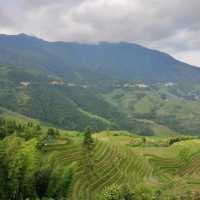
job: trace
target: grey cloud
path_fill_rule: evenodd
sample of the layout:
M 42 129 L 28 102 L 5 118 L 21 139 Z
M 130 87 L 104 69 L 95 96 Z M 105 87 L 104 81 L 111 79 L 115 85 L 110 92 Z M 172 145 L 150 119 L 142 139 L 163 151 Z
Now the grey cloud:
M 59 6 L 63 7 L 67 7 L 70 8 L 74 6 L 78 5 L 83 2 L 85 1 L 83 0 L 60 0 L 56 1 L 56 0 L 55 1 L 43 0 L 21 0 L 22 6 L 26 8 L 26 9 L 37 10 L 43 8 L 53 7 L 58 8 Z
M 0 27 L 6 28 L 8 26 L 14 26 L 14 23 L 12 19 L 7 16 L 6 11 L 2 8 L 0 6 Z

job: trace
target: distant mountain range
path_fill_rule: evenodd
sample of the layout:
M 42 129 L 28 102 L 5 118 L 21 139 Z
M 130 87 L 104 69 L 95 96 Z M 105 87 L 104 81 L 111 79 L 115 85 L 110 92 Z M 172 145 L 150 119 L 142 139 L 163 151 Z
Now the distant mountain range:
M 23 34 L 18 35 L 0 35 L 0 64 L 23 67 L 36 68 L 51 75 L 56 75 L 61 77 L 66 80 L 132 80 L 150 82 L 154 81 L 161 82 L 170 81 L 174 82 L 181 81 L 185 82 L 187 81 L 200 82 L 200 69 L 179 61 L 167 54 L 146 48 L 136 44 L 128 43 L 110 43 L 104 42 L 97 44 L 86 44 L 62 42 L 48 42 L 41 39 Z
M 134 133 L 145 135 L 167 135 L 176 133 L 193 134 L 199 135 L 200 125 L 199 126 L 200 116 L 200 68 L 195 67 L 178 61 L 166 54 L 148 49 L 135 44 L 125 43 L 114 43 L 84 44 L 60 42 L 49 42 L 23 34 L 11 36 L 7 35 L 0 35 L 0 117 L 5 110 L 16 112 L 49 124 L 71 130 L 83 130 L 89 125 L 96 131 L 108 129 L 128 130 Z

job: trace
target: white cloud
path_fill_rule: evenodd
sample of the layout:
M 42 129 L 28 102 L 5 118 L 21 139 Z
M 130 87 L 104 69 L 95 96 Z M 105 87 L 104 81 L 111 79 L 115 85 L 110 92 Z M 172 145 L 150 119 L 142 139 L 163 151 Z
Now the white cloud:
M 200 50 L 195 50 L 197 51 L 186 51 L 174 53 L 174 55 L 176 58 L 181 60 L 187 63 L 189 63 L 193 65 L 195 65 L 199 67 L 200 67 Z

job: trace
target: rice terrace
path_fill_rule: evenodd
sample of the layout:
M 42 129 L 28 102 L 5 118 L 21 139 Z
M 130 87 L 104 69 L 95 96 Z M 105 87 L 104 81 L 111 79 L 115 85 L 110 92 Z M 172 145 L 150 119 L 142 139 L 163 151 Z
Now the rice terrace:
M 200 39 L 200 0 L 170 0 L 166 1 L 156 0 L 62 0 L 58 1 L 48 0 L 0 0 L 0 200 L 200 200 Z

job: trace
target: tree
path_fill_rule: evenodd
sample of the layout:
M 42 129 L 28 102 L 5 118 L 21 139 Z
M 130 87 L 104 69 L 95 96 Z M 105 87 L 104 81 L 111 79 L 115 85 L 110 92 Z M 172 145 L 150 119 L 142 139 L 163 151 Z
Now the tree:
M 126 185 L 124 186 L 122 186 L 121 189 L 121 194 L 123 198 L 123 200 L 134 200 L 135 198 L 135 193 L 131 191 L 129 187 Z
M 72 166 L 65 166 L 64 168 L 62 167 L 54 168 L 56 169 L 52 170 L 50 177 L 50 179 L 47 196 L 55 199 L 56 200 L 60 200 L 63 198 L 67 197 L 69 187 L 70 187 L 73 177 L 73 170 Z
M 84 133 L 84 139 L 83 143 L 87 150 L 92 150 L 92 149 L 94 145 L 94 141 L 93 141 L 91 129 L 89 127 L 87 128 L 86 129 Z
M 35 182 L 36 192 L 39 198 L 41 199 L 46 196 L 47 192 L 50 179 L 50 170 L 46 169 L 39 169 L 39 170 L 35 172 Z
M 25 178 L 26 163 L 25 160 L 26 159 L 24 154 L 20 152 L 15 156 L 15 158 L 14 160 L 9 162 L 9 166 L 8 164 L 10 170 L 9 173 L 10 182 L 9 183 L 10 198 L 8 199 L 17 200 L 22 200 L 26 198 L 27 196 L 27 192 L 26 194 L 27 188 L 25 187 L 30 187 L 26 185 Z
M 194 192 L 193 197 L 194 200 L 200 200 L 200 192 L 199 191 L 195 191 L 197 192 Z
M 42 129 L 40 125 L 38 124 L 37 124 L 34 129 L 34 130 L 36 133 L 38 137 L 41 133 Z
M 0 140 L 4 139 L 6 137 L 6 133 L 3 127 L 0 127 Z
M 47 137 L 50 139 L 55 139 L 59 134 L 60 133 L 52 128 L 49 128 L 47 131 Z
M 125 185 L 121 187 L 119 185 L 115 184 L 112 185 L 106 188 L 105 189 L 100 196 L 100 200 L 134 200 L 136 199 L 135 194 L 134 192 L 130 190 L 130 188 L 126 185 Z
M 120 188 L 118 185 L 114 184 L 106 188 L 103 192 L 100 197 L 100 200 L 123 200 L 121 193 Z
M 73 175 L 73 171 L 72 167 L 74 166 L 65 166 L 65 168 L 60 167 L 52 169 L 45 168 L 41 169 L 38 170 L 35 174 L 35 182 L 37 195 L 40 199 L 47 198 L 54 198 L 52 199 L 59 200 L 64 198 L 67 196 L 67 192 L 69 188 L 72 181 Z
M 4 200 L 7 199 L 8 199 L 8 193 L 9 195 L 8 186 L 8 178 L 7 180 L 8 174 L 8 168 L 6 160 L 5 154 L 6 153 L 2 152 L 0 154 L 0 199 Z M 3 148 L 2 144 L 0 142 L 0 148 Z
M 144 136 L 142 139 L 143 144 L 146 144 L 146 138 Z
M 0 178 L 1 184 L 0 188 L 3 188 L 3 193 L 1 190 L 0 195 L 0 199 L 5 200 L 23 200 L 30 197 L 34 198 L 35 196 L 34 184 L 32 180 L 33 180 L 31 175 L 29 174 L 31 176 L 25 176 L 27 175 L 28 165 L 27 161 L 28 155 L 26 154 L 27 152 L 23 150 L 24 139 L 14 136 L 10 136 L 1 142 L 3 146 L 3 150 L 0 154 L 1 154 L 0 163 L 1 161 L 0 168 Z
M 85 129 L 84 136 L 83 145 L 84 159 L 85 157 L 84 162 L 85 162 L 84 165 L 85 175 L 86 173 L 89 184 L 88 187 L 90 191 L 90 185 L 91 187 L 90 182 L 91 178 L 94 173 L 94 166 L 92 156 L 92 152 L 94 145 L 94 141 L 93 141 L 91 129 L 89 127 Z
M 158 190 L 156 190 L 153 196 L 153 200 L 161 200 L 161 196 L 162 192 L 159 188 Z

